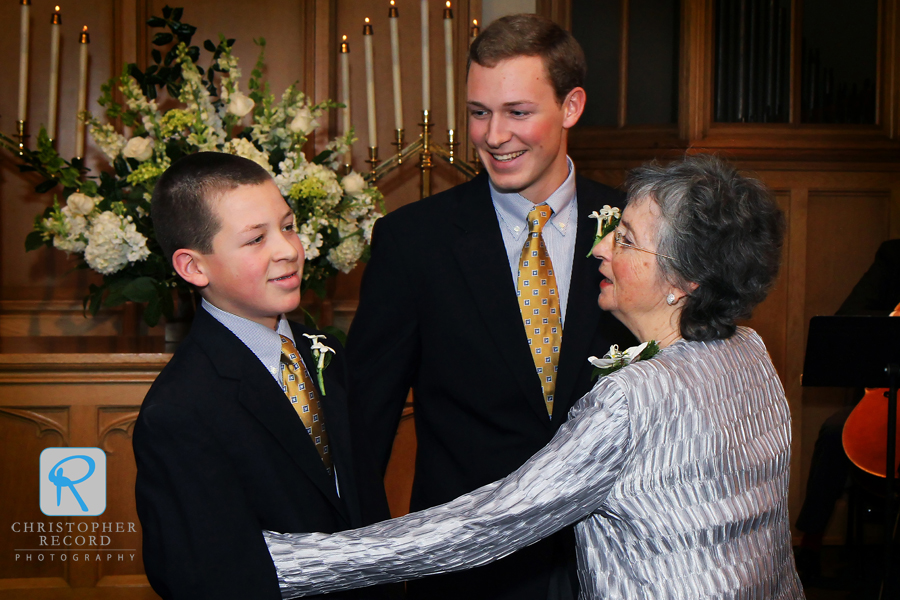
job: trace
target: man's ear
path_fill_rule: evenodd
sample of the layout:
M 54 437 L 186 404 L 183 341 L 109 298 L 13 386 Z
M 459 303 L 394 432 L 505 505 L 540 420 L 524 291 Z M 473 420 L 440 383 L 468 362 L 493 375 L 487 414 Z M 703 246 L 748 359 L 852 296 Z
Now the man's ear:
M 573 127 L 579 120 L 584 110 L 586 101 L 586 91 L 581 87 L 575 87 L 567 95 L 563 103 L 563 108 L 565 112 L 563 126 L 566 129 Z
M 188 249 L 179 249 L 174 252 L 172 259 L 173 266 L 178 275 L 187 282 L 198 288 L 205 288 L 209 283 L 208 278 L 204 272 L 203 256 L 201 253 Z

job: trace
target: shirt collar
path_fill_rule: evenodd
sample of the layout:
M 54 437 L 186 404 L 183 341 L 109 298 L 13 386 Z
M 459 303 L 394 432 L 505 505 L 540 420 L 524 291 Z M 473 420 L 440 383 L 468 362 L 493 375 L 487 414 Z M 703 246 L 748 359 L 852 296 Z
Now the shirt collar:
M 536 205 L 516 192 L 503 192 L 495 188 L 493 183 L 489 181 L 491 197 L 497 213 L 502 224 L 507 227 L 513 238 L 517 240 L 528 230 L 527 221 L 527 215 Z M 574 164 L 567 155 L 568 175 L 564 182 L 542 203 L 548 205 L 553 211 L 550 222 L 561 235 L 565 236 L 568 230 L 573 230 L 570 224 L 571 210 L 576 194 Z
M 280 336 L 284 336 L 288 338 L 296 345 L 293 334 L 288 321 L 284 314 L 280 315 L 276 329 L 271 329 L 253 321 L 218 308 L 204 298 L 200 305 L 217 320 L 239 338 L 263 364 L 270 372 L 279 369 L 282 342 Z

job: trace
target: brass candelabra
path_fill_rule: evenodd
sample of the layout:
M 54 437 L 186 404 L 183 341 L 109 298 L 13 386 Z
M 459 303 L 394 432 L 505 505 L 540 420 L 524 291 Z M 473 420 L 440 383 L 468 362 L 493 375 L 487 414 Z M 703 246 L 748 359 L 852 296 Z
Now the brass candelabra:
M 365 161 L 371 166 L 367 176 L 373 183 L 410 160 L 413 155 L 418 154 L 421 177 L 420 198 L 431 196 L 431 171 L 434 165 L 432 158 L 436 155 L 446 160 L 449 164 L 471 179 L 480 172 L 479 163 L 470 164 L 456 154 L 459 143 L 456 139 L 456 131 L 448 129 L 448 141 L 445 147 L 433 141 L 431 130 L 433 124 L 430 119 L 430 110 L 422 110 L 421 132 L 417 140 L 404 147 L 404 129 L 395 129 L 395 141 L 390 144 L 396 147 L 396 152 L 382 163 L 378 160 L 378 147 L 369 147 L 369 158 Z

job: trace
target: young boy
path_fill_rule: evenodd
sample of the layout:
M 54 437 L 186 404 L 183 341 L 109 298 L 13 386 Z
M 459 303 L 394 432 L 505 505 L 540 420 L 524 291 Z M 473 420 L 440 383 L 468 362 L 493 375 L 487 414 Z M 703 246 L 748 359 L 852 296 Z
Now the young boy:
M 248 159 L 221 153 L 200 153 L 180 159 L 160 179 L 154 191 L 151 211 L 157 238 L 179 276 L 196 288 L 203 300 L 190 332 L 148 392 L 135 427 L 133 445 L 137 464 L 136 503 L 143 530 L 143 556 L 147 577 L 162 598 L 277 599 L 281 597 L 275 572 L 261 530 L 333 532 L 363 524 L 359 496 L 361 484 L 354 475 L 345 394 L 346 367 L 343 350 L 335 339 L 287 320 L 284 315 L 299 305 L 304 252 L 294 226 L 294 216 L 267 171 Z M 317 364 L 310 347 L 317 342 L 333 350 L 332 362 L 324 371 L 324 389 L 317 383 Z M 364 486 L 380 485 L 374 478 Z M 386 502 L 380 509 L 388 517 Z M 379 498 L 373 490 L 365 496 Z

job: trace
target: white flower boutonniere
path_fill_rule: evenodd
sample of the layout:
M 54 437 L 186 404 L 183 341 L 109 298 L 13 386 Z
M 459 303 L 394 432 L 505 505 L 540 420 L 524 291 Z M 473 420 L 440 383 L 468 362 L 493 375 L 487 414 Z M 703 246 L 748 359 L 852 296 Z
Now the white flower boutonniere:
M 591 250 L 609 233 L 617 227 L 621 218 L 621 210 L 617 207 L 611 207 L 605 204 L 600 211 L 593 211 L 588 217 L 597 220 L 597 229 L 594 240 L 591 246 Z M 591 252 L 588 252 L 587 257 L 591 257 Z
M 326 395 L 323 376 L 324 371 L 330 363 L 335 353 L 334 349 L 323 344 L 319 339 L 325 339 L 326 335 L 316 335 L 302 334 L 311 341 L 311 350 L 313 357 L 316 361 L 316 367 L 317 379 L 322 396 Z
M 592 356 L 587 359 L 595 368 L 592 375 L 592 379 L 608 375 L 621 368 L 636 361 L 649 359 L 656 355 L 660 350 L 658 343 L 654 339 L 634 347 L 631 347 L 623 351 L 619 350 L 618 345 L 612 345 L 609 351 L 603 358 L 599 358 Z

